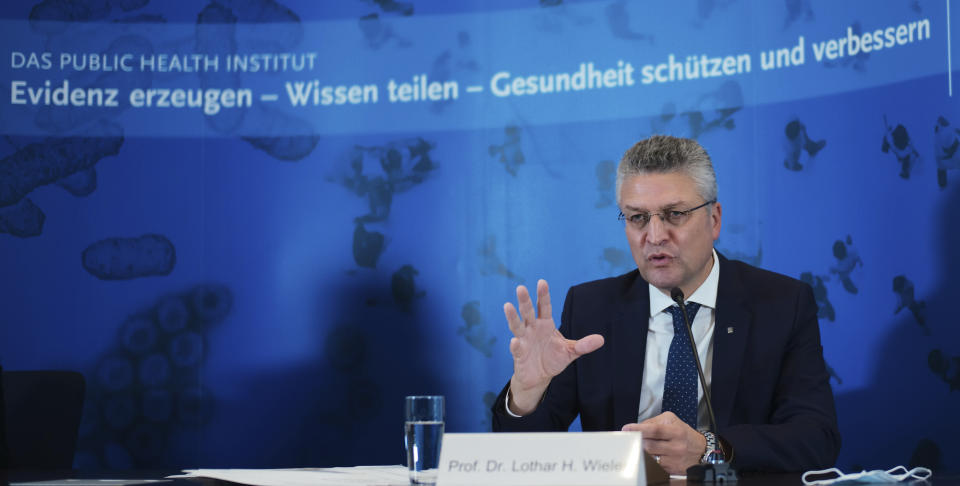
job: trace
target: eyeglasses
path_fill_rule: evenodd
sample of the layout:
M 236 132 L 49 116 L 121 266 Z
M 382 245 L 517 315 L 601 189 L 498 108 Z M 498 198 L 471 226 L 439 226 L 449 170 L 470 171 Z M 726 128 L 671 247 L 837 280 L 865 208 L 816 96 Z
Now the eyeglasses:
M 685 210 L 666 209 L 658 213 L 641 212 L 627 216 L 620 212 L 618 218 L 619 221 L 628 222 L 637 230 L 641 230 L 645 228 L 655 214 L 663 222 L 672 226 L 681 226 L 688 220 L 692 212 L 708 205 L 716 202 L 716 200 L 711 200 L 693 208 Z

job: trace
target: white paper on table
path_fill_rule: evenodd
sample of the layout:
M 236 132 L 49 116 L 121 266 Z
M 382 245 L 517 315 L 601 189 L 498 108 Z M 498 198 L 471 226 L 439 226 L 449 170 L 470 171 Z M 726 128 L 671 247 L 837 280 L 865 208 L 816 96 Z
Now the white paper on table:
M 406 466 L 371 466 L 287 469 L 203 469 L 185 470 L 183 475 L 168 476 L 172 478 L 208 478 L 256 486 L 313 486 L 336 485 L 399 486 L 409 486 L 409 474 Z

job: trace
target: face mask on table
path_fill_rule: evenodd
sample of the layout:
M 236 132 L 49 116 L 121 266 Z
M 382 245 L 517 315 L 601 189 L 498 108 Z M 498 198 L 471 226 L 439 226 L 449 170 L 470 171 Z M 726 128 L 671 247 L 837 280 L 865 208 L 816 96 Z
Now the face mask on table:
M 807 471 L 802 476 L 803 483 L 808 486 L 823 486 L 841 483 L 894 483 L 906 480 L 926 480 L 932 475 L 932 471 L 922 467 L 916 467 L 908 471 L 903 465 L 886 471 L 881 470 L 863 471 L 846 475 L 836 468 L 814 471 Z M 808 476 L 823 475 L 833 473 L 838 477 L 828 479 L 808 480 Z

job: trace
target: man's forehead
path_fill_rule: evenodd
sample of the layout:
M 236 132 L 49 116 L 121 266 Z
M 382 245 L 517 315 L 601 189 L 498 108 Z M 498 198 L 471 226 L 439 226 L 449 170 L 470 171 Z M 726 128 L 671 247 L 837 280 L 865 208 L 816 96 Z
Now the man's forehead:
M 667 207 L 687 204 L 697 201 L 700 197 L 693 179 L 686 173 L 677 171 L 664 173 L 644 173 L 632 175 L 625 178 L 621 188 L 621 198 L 620 205 L 625 209 L 643 209 Z

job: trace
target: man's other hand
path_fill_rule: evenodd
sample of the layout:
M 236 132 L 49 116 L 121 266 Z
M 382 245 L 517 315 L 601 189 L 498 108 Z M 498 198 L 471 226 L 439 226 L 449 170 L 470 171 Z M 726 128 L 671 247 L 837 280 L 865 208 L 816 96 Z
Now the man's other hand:
M 603 337 L 597 334 L 587 336 L 579 340 L 566 339 L 557 329 L 554 323 L 548 285 L 546 281 L 542 279 L 537 282 L 537 300 L 536 311 L 527 288 L 521 285 L 516 288 L 519 311 L 509 302 L 504 304 L 504 312 L 510 329 L 514 335 L 510 343 L 510 350 L 514 360 L 514 373 L 510 382 L 510 410 L 517 415 L 527 415 L 535 410 L 551 379 L 562 371 L 574 360 L 601 347 L 604 342 Z
M 693 429 L 674 414 L 668 411 L 639 423 L 624 425 L 622 431 L 641 431 L 643 439 L 644 450 L 649 454 L 655 457 L 659 456 L 659 463 L 669 474 L 684 475 L 688 467 L 698 464 L 705 452 L 706 446 L 706 439 L 703 434 Z

